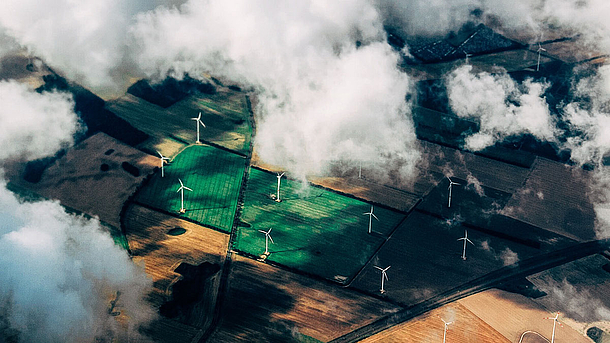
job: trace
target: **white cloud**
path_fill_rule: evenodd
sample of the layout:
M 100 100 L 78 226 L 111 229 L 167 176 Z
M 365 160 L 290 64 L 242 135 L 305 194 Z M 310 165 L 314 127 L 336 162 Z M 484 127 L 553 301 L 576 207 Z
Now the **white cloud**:
M 293 175 L 303 176 L 310 173 L 323 173 L 333 160 L 361 161 L 388 170 L 397 171 L 402 179 L 413 178 L 415 164 L 419 157 L 408 105 L 405 99 L 411 88 L 411 80 L 397 68 L 398 56 L 385 41 L 380 19 L 376 9 L 366 1 L 346 1 L 329 3 L 324 1 L 305 1 L 291 4 L 259 0 L 255 1 L 213 2 L 189 2 L 179 9 L 160 8 L 153 12 L 139 16 L 131 31 L 141 48 L 139 64 L 151 74 L 173 71 L 178 76 L 186 71 L 196 77 L 205 71 L 253 86 L 258 92 L 259 99 L 256 146 L 264 160 L 289 169 Z M 364 44 L 357 49 L 356 40 Z
M 79 128 L 77 116 L 73 111 L 74 103 L 71 95 L 66 93 L 50 92 L 38 93 L 30 89 L 25 85 L 12 81 L 0 81 L 0 160 L 15 157 L 19 157 L 27 159 L 35 159 L 51 155 L 62 148 L 69 146 L 73 143 L 73 136 Z
M 610 153 L 610 112 L 609 108 L 610 100 L 610 66 L 601 66 L 594 75 L 579 80 L 573 87 L 572 92 L 575 100 L 563 107 L 563 118 L 569 125 L 571 132 L 579 134 L 569 136 L 565 146 L 571 150 L 571 159 L 579 164 L 592 163 L 601 166 L 604 156 Z
M 102 231 L 98 221 L 66 214 L 63 208 L 56 202 L 47 201 L 31 203 L 21 203 L 5 186 L 3 181 L 0 185 L 0 217 L 3 224 L 0 228 L 0 248 L 3 252 L 0 256 L 0 303 L 10 306 L 0 315 L 9 321 L 11 328 L 19 331 L 19 341 L 73 342 L 78 341 L 92 341 L 97 334 L 108 338 L 108 331 L 118 334 L 123 330 L 108 312 L 109 303 L 117 290 L 121 292 L 118 305 L 130 316 L 130 324 L 135 326 L 152 317 L 152 312 L 142 299 L 142 294 L 150 285 L 143 272 L 131 262 L 126 252 L 117 246 L 106 232 Z
M 478 132 L 468 135 L 465 140 L 465 147 L 470 150 L 479 151 L 513 135 L 530 134 L 540 140 L 553 141 L 556 129 L 547 104 L 543 95 L 549 84 L 527 80 L 520 84 L 513 80 L 508 74 L 501 72 L 494 74 L 485 72 L 473 73 L 471 65 L 465 65 L 453 71 L 446 79 L 449 102 L 452 109 L 458 116 L 466 118 L 474 118 L 481 124 Z

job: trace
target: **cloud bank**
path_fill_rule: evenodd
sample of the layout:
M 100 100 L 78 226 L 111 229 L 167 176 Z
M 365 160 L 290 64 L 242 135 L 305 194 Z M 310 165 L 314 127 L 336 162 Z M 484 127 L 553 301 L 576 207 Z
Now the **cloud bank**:
M 353 161 L 355 166 L 361 161 L 384 170 L 397 171 L 396 175 L 404 180 L 412 178 L 419 154 L 406 98 L 411 89 L 411 79 L 397 68 L 399 55 L 387 44 L 377 9 L 366 1 L 343 1 L 339 2 L 309 1 L 286 4 L 260 0 L 256 1 L 234 1 L 230 3 L 189 1 L 179 8 L 160 8 L 139 16 L 131 31 L 140 49 L 138 64 L 149 74 L 172 74 L 179 76 L 185 72 L 199 78 L 205 71 L 252 86 L 258 93 L 256 149 L 264 161 L 290 170 L 294 175 L 323 174 L 334 160 Z
M 80 128 L 78 118 L 73 111 L 74 105 L 71 94 L 55 92 L 36 93 L 26 85 L 13 81 L 0 81 L 0 160 L 17 157 L 32 160 L 52 155 L 57 151 L 72 144 L 74 135 Z
M 492 74 L 487 72 L 473 72 L 471 65 L 466 65 L 456 69 L 448 75 L 446 81 L 450 108 L 460 117 L 474 119 L 480 124 L 479 132 L 468 134 L 465 139 L 465 148 L 474 151 L 478 151 L 502 141 L 507 137 L 525 134 L 530 134 L 540 140 L 551 141 L 555 139 L 555 124 L 543 95 L 549 84 L 527 80 L 522 83 L 517 82 L 504 72 Z
M 24 202 L 6 188 L 6 182 L 0 177 L 0 278 L 0 338 L 25 342 L 67 342 L 92 341 L 97 337 L 138 337 L 137 328 L 154 316 L 143 298 L 151 286 L 142 269 L 132 263 L 126 251 L 116 246 L 108 233 L 102 229 L 98 220 L 69 214 L 55 201 Z M 29 160 L 53 155 L 59 149 L 68 147 L 73 141 L 73 136 L 80 128 L 71 95 L 54 92 L 37 93 L 26 86 L 12 81 L 0 81 L 0 162 L 11 160 Z M 128 316 L 129 320 L 124 325 L 110 314 L 110 301 L 116 297 L 116 291 L 121 294 L 114 310 Z

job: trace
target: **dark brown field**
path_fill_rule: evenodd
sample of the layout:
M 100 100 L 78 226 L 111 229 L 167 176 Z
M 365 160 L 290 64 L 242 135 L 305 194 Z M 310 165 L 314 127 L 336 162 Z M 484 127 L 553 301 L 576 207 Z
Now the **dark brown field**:
M 130 205 L 125 214 L 125 228 L 130 250 L 136 263 L 144 263 L 146 274 L 153 278 L 154 288 L 148 299 L 152 305 L 158 308 L 172 298 L 172 286 L 183 277 L 174 271 L 182 262 L 197 265 L 206 262 L 222 266 L 225 258 L 229 239 L 228 235 L 170 216 L 136 205 Z M 160 342 L 173 342 L 175 338 L 175 332 L 180 332 L 186 327 L 186 333 L 193 333 L 199 334 L 211 323 L 221 272 L 217 272 L 202 285 L 200 300 L 188 313 L 184 313 L 178 318 L 174 320 L 163 318 L 160 324 L 155 323 L 152 327 L 152 332 L 148 334 Z M 184 234 L 177 236 L 168 235 L 168 231 L 175 228 L 182 228 L 186 230 Z M 163 326 L 164 330 L 157 330 L 159 325 Z
M 114 227 L 119 229 L 119 215 L 123 205 L 147 175 L 151 173 L 158 164 L 158 159 L 126 145 L 103 133 L 98 133 L 83 141 L 67 152 L 65 156 L 58 160 L 45 171 L 40 182 L 36 183 L 30 183 L 20 178 L 15 178 L 14 182 L 47 198 L 58 199 L 65 206 L 100 218 L 100 220 Z M 138 168 L 140 176 L 134 176 L 122 168 L 122 162 L 126 162 Z M 101 169 L 104 164 L 109 168 L 106 172 Z
M 312 337 L 321 341 L 328 341 L 369 323 L 379 317 L 398 310 L 395 306 L 325 282 L 318 281 L 240 256 L 234 256 L 229 282 L 229 291 L 223 307 L 220 327 L 211 338 L 209 342 L 288 342 L 296 340 L 300 334 Z
M 594 222 L 595 214 L 592 205 L 587 197 L 590 174 L 586 171 L 542 158 L 537 158 L 523 188 L 513 196 L 507 204 L 504 212 L 511 217 L 573 239 L 585 241 L 595 238 Z

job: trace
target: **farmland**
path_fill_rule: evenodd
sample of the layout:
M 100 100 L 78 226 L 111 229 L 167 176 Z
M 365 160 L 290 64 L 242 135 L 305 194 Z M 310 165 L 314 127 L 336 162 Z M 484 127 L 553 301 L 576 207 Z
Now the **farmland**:
M 14 177 L 11 182 L 13 187 L 28 193 L 32 192 L 45 198 L 59 199 L 62 205 L 70 212 L 79 214 L 83 213 L 88 216 L 97 216 L 102 223 L 103 227 L 108 229 L 116 243 L 122 247 L 126 247 L 126 242 L 120 230 L 120 220 L 119 216 L 124 203 L 148 174 L 152 173 L 156 164 L 156 159 L 121 142 L 103 133 L 98 133 L 81 142 L 45 170 L 39 182 L 31 184 L 20 177 Z M 132 167 L 131 172 L 137 171 L 137 176 L 127 171 L 123 165 Z
M 387 273 L 389 278 L 385 286 L 387 297 L 404 305 L 412 305 L 469 281 L 521 259 L 534 256 L 540 253 L 541 250 L 475 230 L 468 230 L 468 237 L 474 244 L 467 247 L 467 260 L 460 259 L 464 243 L 456 239 L 463 237 L 465 228 L 458 223 L 434 217 L 415 210 L 399 227 L 371 262 L 363 270 L 353 282 L 352 286 L 373 294 L 379 294 L 380 274 L 373 266 L 374 264 L 382 267 L 391 266 Z
M 507 205 L 507 212 L 512 217 L 580 241 L 587 241 L 595 238 L 594 221 L 595 215 L 592 203 L 587 193 L 582 191 L 588 189 L 591 175 L 586 171 L 542 158 L 537 158 L 525 183 L 523 191 L 514 194 Z
M 466 308 L 488 324 L 512 342 L 518 342 L 522 334 L 527 331 L 533 331 L 541 334 L 547 339 L 540 341 L 533 335 L 527 335 L 523 342 L 549 342 L 552 330 L 553 322 L 545 318 L 551 316 L 554 309 L 546 309 L 538 305 L 530 299 L 520 295 L 497 290 L 490 290 L 461 299 L 457 302 Z M 590 343 L 591 341 L 568 325 L 557 328 L 556 342 Z
M 278 203 L 270 197 L 276 192 L 277 179 L 275 174 L 252 167 L 245 195 L 241 223 L 236 236 L 235 249 L 257 256 L 263 253 L 265 248 L 265 236 L 257 230 L 272 230 L 271 235 L 275 243 L 270 245 L 268 260 L 293 268 L 329 279 L 344 282 L 352 278 L 404 217 L 402 214 L 377 205 L 373 210 L 379 221 L 373 220 L 373 234 L 367 234 L 369 219 L 364 213 L 370 211 L 371 204 L 317 187 L 308 187 L 299 182 L 283 178 L 280 197 L 282 201 Z
M 125 212 L 125 220 L 124 225 L 131 253 L 136 263 L 144 262 L 146 274 L 153 278 L 153 288 L 148 296 L 148 300 L 154 307 L 159 308 L 173 297 L 173 285 L 183 277 L 174 270 L 183 262 L 196 265 L 206 262 L 221 265 L 225 258 L 229 237 L 225 234 L 202 227 L 196 224 L 136 205 L 130 205 Z M 164 318 L 154 324 L 148 334 L 157 339 L 163 338 L 163 341 L 171 341 L 192 331 L 196 334 L 209 324 L 216 295 L 219 279 L 219 272 L 203 284 L 200 299 L 189 311 L 174 319 Z M 185 232 L 177 236 L 171 235 L 171 229 L 182 228 Z M 158 326 L 165 328 L 158 331 Z
M 396 326 L 363 340 L 362 343 L 389 342 L 408 342 L 431 343 L 441 342 L 443 338 L 444 324 L 442 320 L 452 323 L 448 325 L 446 340 L 449 342 L 464 343 L 476 342 L 485 343 L 508 343 L 513 342 L 506 338 L 462 305 L 458 303 L 452 303 L 429 312 L 421 316 Z
M 308 337 L 326 342 L 371 322 L 384 315 L 398 310 L 397 306 L 324 282 L 318 281 L 240 256 L 235 256 L 232 262 L 227 299 L 222 311 L 221 325 L 209 341 L 214 342 L 276 342 L 307 341 Z
M 129 94 L 107 102 L 107 108 L 139 129 L 152 136 L 149 140 L 141 144 L 140 148 L 152 151 L 157 150 L 161 151 L 164 155 L 173 156 L 182 148 L 196 140 L 196 129 L 195 122 L 191 118 L 196 117 L 200 111 L 206 128 L 201 127 L 200 136 L 202 141 L 208 141 L 236 151 L 244 153 L 248 151 L 250 145 L 252 130 L 250 123 L 250 114 L 246 95 L 240 92 L 228 90 L 219 90 L 215 95 L 204 94 L 192 95 L 178 102 L 167 108 L 163 108 Z
M 193 191 L 184 190 L 184 206 L 186 210 L 183 217 L 224 232 L 229 232 L 232 227 L 245 166 L 245 157 L 206 145 L 194 145 L 185 149 L 164 168 L 165 176 L 161 178 L 161 173 L 156 173 L 147 185 L 142 188 L 135 197 L 136 202 L 164 211 L 177 214 L 181 204 L 180 193 L 176 191 L 180 188 L 179 178 L 185 185 Z

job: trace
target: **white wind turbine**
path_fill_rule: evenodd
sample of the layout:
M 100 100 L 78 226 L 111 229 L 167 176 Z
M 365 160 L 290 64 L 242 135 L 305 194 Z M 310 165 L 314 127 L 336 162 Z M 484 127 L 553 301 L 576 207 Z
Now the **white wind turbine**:
M 441 319 L 443 321 L 444 325 L 443 342 L 444 343 L 446 342 L 446 336 L 448 325 L 452 324 L 454 322 L 447 322 L 442 318 L 439 315 L 439 319 Z
M 391 266 L 386 267 L 385 269 L 377 266 L 375 266 L 373 267 L 381 271 L 381 287 L 380 291 L 382 294 L 386 292 L 384 288 L 385 280 L 389 280 L 386 272 Z
M 448 206 L 450 209 L 452 197 L 452 189 L 454 185 L 460 185 L 459 183 L 455 182 L 454 182 L 447 176 L 448 181 L 449 179 L 449 184 L 448 188 L 449 192 L 448 197 Z
M 554 321 L 552 334 L 551 343 L 554 343 L 555 334 L 556 324 L 559 324 L 562 328 L 563 326 L 558 320 L 558 318 L 560 314 L 558 311 L 554 317 L 547 317 L 543 319 L 551 319 Z
M 379 221 L 378 217 L 373 213 L 373 205 L 371 205 L 371 209 L 370 212 L 367 212 L 362 215 L 368 215 L 369 217 L 368 234 L 372 233 L 372 218 L 374 218 L 378 221 Z
M 281 180 L 282 176 L 286 173 L 277 173 L 277 191 L 275 201 L 277 202 L 281 202 L 280 195 L 280 188 Z
M 274 245 L 274 242 L 270 234 L 272 228 L 268 228 L 270 229 L 267 231 L 261 230 L 257 230 L 260 232 L 265 234 L 265 250 L 264 255 L 268 255 L 267 256 L 270 254 L 268 250 L 268 245 L 269 239 Z
M 160 156 L 160 160 L 162 175 L 163 178 L 164 176 L 164 164 L 167 163 L 168 163 L 169 158 L 165 157 L 157 150 L 158 155 Z
M 184 185 L 180 178 L 179 180 L 181 186 L 177 191 L 177 192 L 181 192 L 181 207 L 179 211 L 181 213 L 185 213 L 184 202 L 184 190 L 193 191 L 193 190 L 185 186 Z
M 546 49 L 542 48 L 540 43 L 538 43 L 539 46 L 537 50 L 538 54 L 537 67 L 536 71 L 539 71 L 539 67 L 540 63 L 541 53 L 542 51 L 546 51 Z
M 461 238 L 457 239 L 459 240 L 457 241 L 462 240 L 464 241 L 463 248 L 462 259 L 465 260 L 466 260 L 466 247 L 467 243 L 471 243 L 473 245 L 475 244 L 469 239 L 468 238 L 467 234 L 467 230 L 465 230 L 465 236 Z
M 196 121 L 197 131 L 197 138 L 196 143 L 198 144 L 202 143 L 200 141 L 200 127 L 199 125 L 203 126 L 204 128 L 206 127 L 204 123 L 201 120 L 202 115 L 200 111 L 198 117 L 195 118 L 191 118 L 191 120 L 195 120 Z

